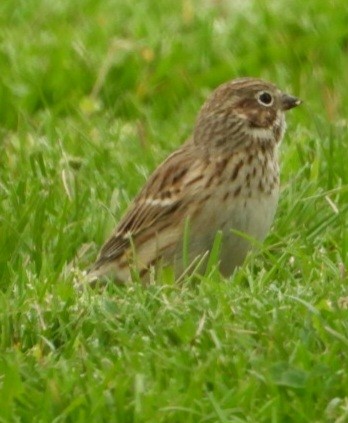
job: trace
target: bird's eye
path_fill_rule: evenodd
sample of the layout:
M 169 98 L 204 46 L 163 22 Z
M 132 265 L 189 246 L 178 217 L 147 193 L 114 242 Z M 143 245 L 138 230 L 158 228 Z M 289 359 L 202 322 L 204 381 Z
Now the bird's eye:
M 265 91 L 264 91 L 260 93 L 257 98 L 259 103 L 265 106 L 271 106 L 273 103 L 273 98 L 271 94 Z

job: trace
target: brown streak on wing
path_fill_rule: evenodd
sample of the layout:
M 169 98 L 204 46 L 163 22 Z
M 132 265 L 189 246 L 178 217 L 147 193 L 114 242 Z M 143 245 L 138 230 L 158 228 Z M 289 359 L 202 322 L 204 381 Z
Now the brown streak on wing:
M 163 227 L 160 223 L 162 219 L 168 218 L 168 215 L 174 215 L 182 207 L 187 205 L 188 199 L 184 198 L 187 192 L 178 189 L 178 185 L 185 177 L 197 164 L 197 147 L 193 149 L 191 143 L 185 143 L 181 149 L 176 151 L 165 160 L 150 177 L 147 184 L 143 188 L 134 200 L 130 207 L 116 228 L 115 232 L 106 242 L 102 248 L 94 267 L 95 269 L 106 262 L 109 262 L 119 258 L 130 246 L 132 241 L 136 248 L 138 240 L 154 225 L 158 225 L 158 229 L 157 234 L 161 232 Z M 172 201 L 168 203 L 160 203 L 156 204 L 155 200 L 161 200 L 161 194 L 163 190 L 173 192 L 172 197 Z M 173 191 L 173 181 L 176 185 Z M 168 221 L 172 224 L 173 218 Z M 154 200 L 154 204 L 151 204 L 151 200 Z

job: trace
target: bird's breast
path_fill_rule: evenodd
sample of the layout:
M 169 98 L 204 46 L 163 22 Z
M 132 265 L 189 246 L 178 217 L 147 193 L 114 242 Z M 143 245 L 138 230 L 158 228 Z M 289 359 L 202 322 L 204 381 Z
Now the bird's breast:
M 223 225 L 224 228 L 234 228 L 260 240 L 264 238 L 272 224 L 278 201 L 279 191 L 279 168 L 276 155 L 273 151 L 259 152 L 244 153 L 234 159 L 229 172 L 231 183 L 221 188 L 220 196 L 222 201 L 222 210 L 226 210 L 227 218 Z
M 223 231 L 223 241 L 221 255 L 221 271 L 227 275 L 238 265 L 242 263 L 254 240 L 256 244 L 265 238 L 272 224 L 277 206 L 279 194 L 279 169 L 275 155 L 255 153 L 251 155 L 245 154 L 235 155 L 220 174 L 220 183 L 216 182 L 210 189 L 211 196 L 210 201 L 206 203 L 201 213 L 202 221 L 198 223 L 206 237 L 204 244 L 208 247 L 217 231 Z

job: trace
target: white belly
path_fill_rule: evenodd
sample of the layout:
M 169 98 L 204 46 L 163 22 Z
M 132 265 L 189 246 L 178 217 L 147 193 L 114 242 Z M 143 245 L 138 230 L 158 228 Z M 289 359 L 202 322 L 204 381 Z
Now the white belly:
M 206 187 L 198 194 L 204 198 L 208 193 L 208 201 L 202 201 L 200 212 L 195 214 L 190 221 L 189 246 L 189 258 L 192 260 L 207 253 L 212 248 L 217 232 L 222 231 L 223 236 L 220 257 L 220 269 L 223 274 L 228 276 L 232 273 L 236 266 L 240 265 L 251 248 L 264 240 L 272 224 L 277 206 L 279 193 L 278 166 L 273 154 L 266 155 L 256 152 L 246 166 L 239 168 L 238 177 L 233 177 L 236 168 L 241 160 L 245 162 L 245 153 L 238 154 L 225 169 L 221 179 L 230 183 L 209 185 L 209 192 Z M 175 255 L 177 264 L 182 262 L 182 242 L 177 245 Z M 180 263 L 176 268 L 181 269 Z
M 244 261 L 246 255 L 251 248 L 264 240 L 272 224 L 276 210 L 278 201 L 278 188 L 272 194 L 258 198 L 250 198 L 245 201 L 236 202 L 230 209 L 230 219 L 226 221 L 222 228 L 223 234 L 223 241 L 221 251 L 221 255 L 220 270 L 224 275 L 228 275 L 233 272 L 234 268 L 239 265 Z

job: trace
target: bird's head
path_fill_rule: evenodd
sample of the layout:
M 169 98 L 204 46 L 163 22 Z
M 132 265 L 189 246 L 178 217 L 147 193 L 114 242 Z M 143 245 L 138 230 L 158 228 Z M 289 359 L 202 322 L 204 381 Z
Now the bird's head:
M 302 101 L 295 97 L 284 93 L 271 83 L 256 78 L 240 78 L 224 84 L 218 87 L 207 100 L 203 106 L 198 117 L 194 134 L 194 143 L 204 143 L 208 146 L 228 148 L 239 148 L 254 142 L 272 146 L 278 145 L 284 134 L 286 126 L 285 121 L 285 112 L 290 109 L 299 105 Z

